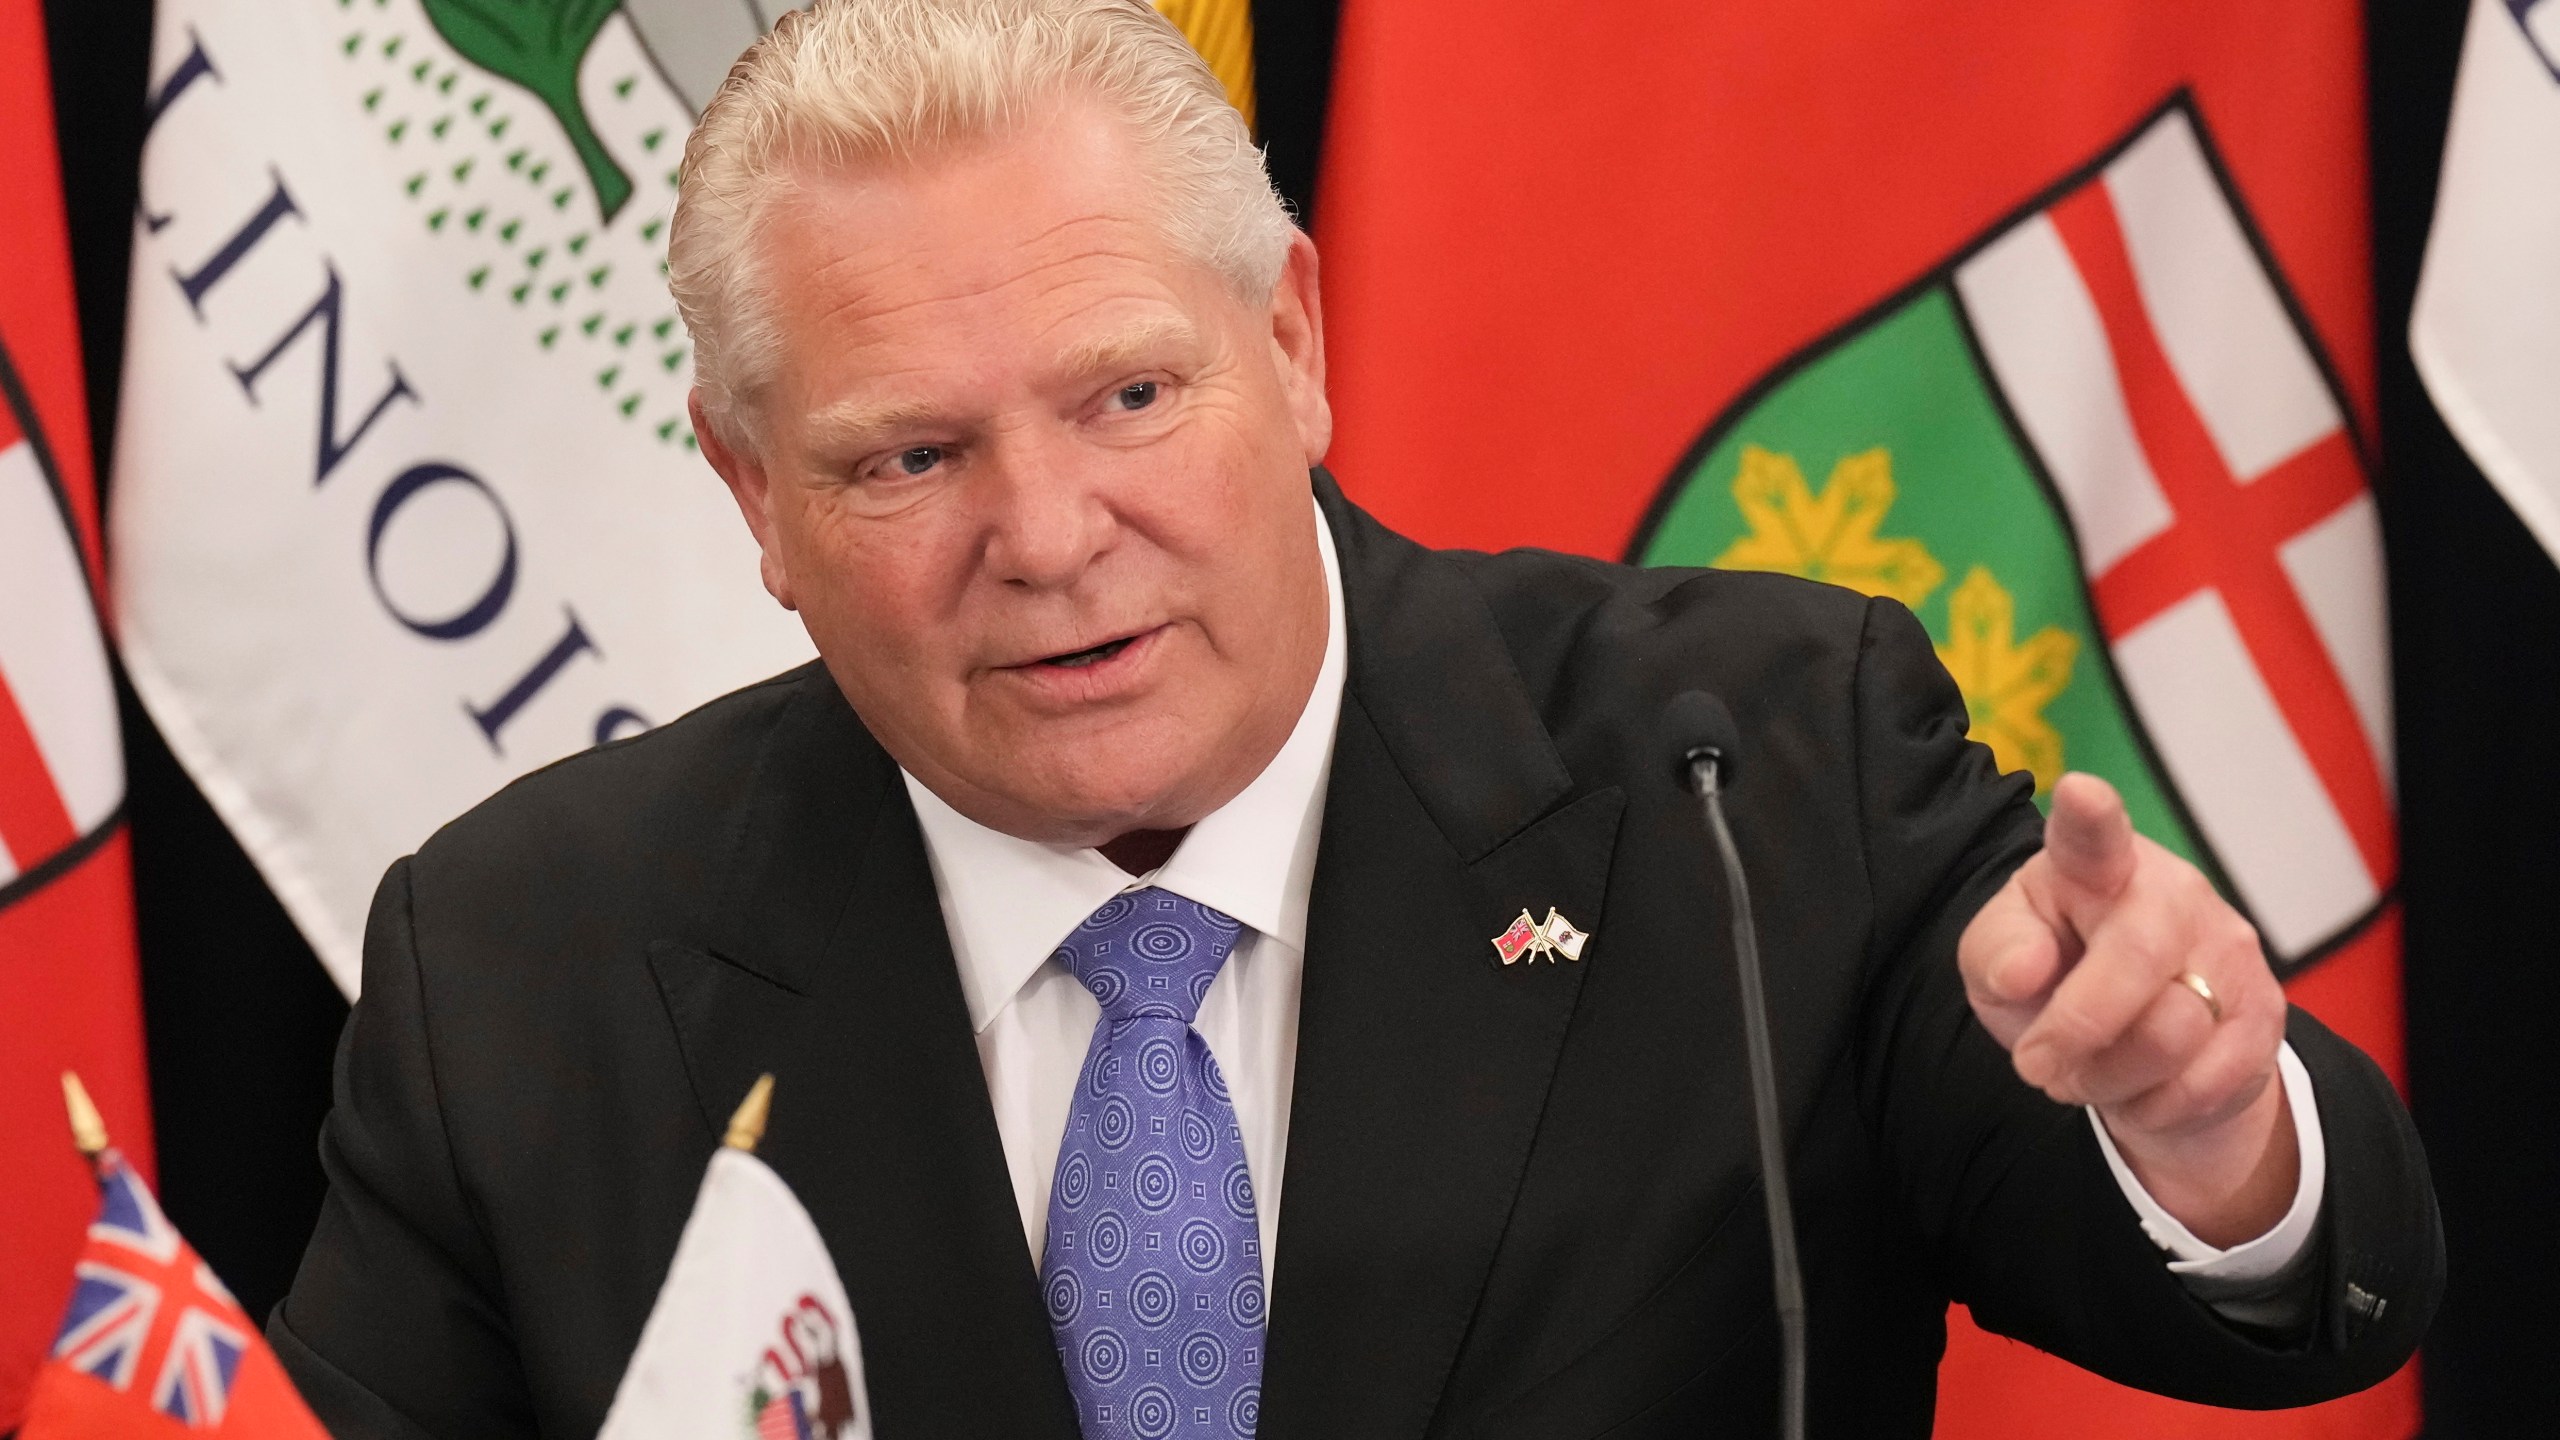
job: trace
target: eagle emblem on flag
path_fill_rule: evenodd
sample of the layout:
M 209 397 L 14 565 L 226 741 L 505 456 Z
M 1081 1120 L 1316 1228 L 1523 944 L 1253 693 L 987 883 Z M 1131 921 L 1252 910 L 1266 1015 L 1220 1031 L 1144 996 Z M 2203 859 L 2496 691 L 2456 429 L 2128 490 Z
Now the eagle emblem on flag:
M 776 1342 L 764 1350 L 747 1397 L 745 1434 L 752 1440 L 836 1440 L 853 1434 L 858 1413 L 838 1320 L 814 1294 L 802 1294 L 796 1305 L 778 1318 Z

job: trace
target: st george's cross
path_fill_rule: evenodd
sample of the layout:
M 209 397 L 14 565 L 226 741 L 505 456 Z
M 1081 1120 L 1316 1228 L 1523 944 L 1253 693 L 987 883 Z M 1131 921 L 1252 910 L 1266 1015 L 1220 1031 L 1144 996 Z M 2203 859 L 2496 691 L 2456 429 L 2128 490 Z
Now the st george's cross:
M 2198 398 L 2183 381 L 2146 303 L 2121 214 L 2105 183 L 2082 186 L 2051 208 L 2050 222 L 2095 308 L 2139 448 L 2156 485 L 2161 507 L 2091 577 L 2090 592 L 2101 628 L 2118 651 L 2148 635 L 2161 659 L 2136 654 L 2144 686 L 2173 691 L 2180 683 L 2166 669 L 2227 657 L 2255 672 L 2273 709 L 2270 740 L 2306 770 L 2327 813 L 2313 817 L 2307 834 L 2325 840 L 2335 875 L 2315 882 L 2335 909 L 2302 926 L 2279 914 L 2265 918 L 2308 941 L 2366 907 L 2395 869 L 2394 804 L 2386 768 L 2390 740 L 2379 724 L 2364 726 L 2344 666 L 2370 656 L 2347 654 L 2357 636 L 2325 634 L 2305 592 L 2328 577 L 2307 573 L 2340 563 L 2319 549 L 2332 532 L 2351 527 L 2370 533 L 2372 508 L 2361 464 L 2335 409 L 2305 402 L 2297 425 L 2314 433 L 2287 452 L 2280 441 L 2252 447 L 2244 432 L 2218 439 Z M 2235 748 L 2237 723 L 2221 735 L 2181 743 Z M 2318 914 L 2320 896 L 2289 902 Z M 2306 374 L 2301 394 L 2327 399 Z

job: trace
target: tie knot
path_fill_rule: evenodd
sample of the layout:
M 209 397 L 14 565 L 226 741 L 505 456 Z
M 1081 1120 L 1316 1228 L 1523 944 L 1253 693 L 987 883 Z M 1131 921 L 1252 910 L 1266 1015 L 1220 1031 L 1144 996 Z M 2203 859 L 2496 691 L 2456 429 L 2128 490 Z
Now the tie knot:
M 1221 912 L 1165 890 L 1151 887 L 1115 896 L 1083 921 L 1053 955 L 1095 995 L 1108 1022 L 1155 1016 L 1190 1024 L 1209 988 L 1242 933 L 1241 923 Z

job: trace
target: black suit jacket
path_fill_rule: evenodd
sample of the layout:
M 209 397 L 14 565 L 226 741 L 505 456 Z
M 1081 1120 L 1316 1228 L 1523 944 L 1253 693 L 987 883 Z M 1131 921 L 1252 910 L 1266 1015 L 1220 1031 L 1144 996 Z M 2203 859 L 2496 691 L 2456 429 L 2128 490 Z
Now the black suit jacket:
M 1704 686 L 1731 704 L 1746 750 L 1730 804 L 1759 907 L 1809 1293 L 1814 1428 L 1839 1437 L 1926 1434 L 1949 1297 L 1995 1328 L 2131 1384 L 2220 1405 L 2298 1405 L 2375 1383 L 2412 1353 L 2442 1285 L 2441 1237 L 2418 1143 L 2388 1083 L 2362 1055 L 2298 1013 L 2289 1035 L 2313 1075 L 2331 1153 L 2310 1330 L 2283 1343 L 2241 1332 L 2192 1299 L 2140 1232 L 2081 1115 L 2029 1091 L 1967 1009 L 1952 956 L 1963 923 L 2040 839 L 2024 782 L 1998 777 L 1917 622 L 1896 604 L 1780 577 L 1612 566 L 1548 553 L 1432 553 L 1378 526 L 1316 477 L 1342 559 L 1350 664 L 1310 910 L 1296 1081 L 1260 1424 L 1262 1439 L 1773 1434 L 1778 1364 L 1725 914 L 1698 824 L 1654 733 L 1668 696 Z M 341 1436 L 591 1436 L 644 1322 L 724 1119 L 760 1070 L 779 1076 L 765 1157 L 802 1197 L 836 1257 L 859 1320 L 882 1439 L 1076 1436 L 916 822 L 896 770 L 823 671 L 809 666 L 523 780 L 449 826 L 384 878 L 322 1144 L 331 1197 L 272 1339 L 318 1413 Z M 1580 962 L 1501 966 L 1489 941 L 1519 910 L 1553 906 L 1593 936 Z

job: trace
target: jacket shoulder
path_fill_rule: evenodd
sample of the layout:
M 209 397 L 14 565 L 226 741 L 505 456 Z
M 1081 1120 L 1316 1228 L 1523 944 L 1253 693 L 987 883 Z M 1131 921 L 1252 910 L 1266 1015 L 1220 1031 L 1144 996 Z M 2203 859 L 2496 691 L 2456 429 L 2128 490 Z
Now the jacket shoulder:
M 1615 602 L 1649 607 L 1668 617 L 1686 615 L 1708 606 L 1739 604 L 1855 617 L 1868 598 L 1857 590 L 1785 574 L 1688 566 L 1639 566 L 1532 547 L 1490 553 L 1449 549 L 1439 553 L 1461 566 L 1490 598 L 1512 597 L 1598 606 Z
M 1596 698 L 1617 706 L 1643 699 L 1663 700 L 1685 688 L 1708 688 L 1739 710 L 1815 688 L 1845 686 L 1866 635 L 1874 602 L 1857 591 L 1787 575 L 1684 567 L 1647 568 L 1525 548 L 1491 555 L 1446 551 L 1482 594 L 1533 698 L 1552 721 L 1567 718 L 1563 711 Z

